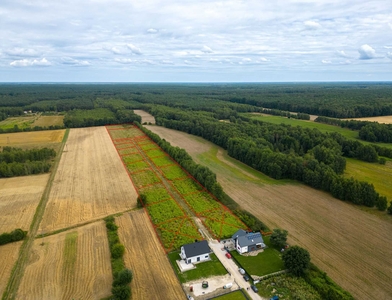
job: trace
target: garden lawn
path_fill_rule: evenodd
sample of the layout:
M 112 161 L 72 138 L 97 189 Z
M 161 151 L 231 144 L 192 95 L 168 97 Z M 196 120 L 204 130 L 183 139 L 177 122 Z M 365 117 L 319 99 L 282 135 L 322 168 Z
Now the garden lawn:
M 181 273 L 177 264 L 176 260 L 180 260 L 179 251 L 175 251 L 168 254 L 170 262 L 171 262 L 178 276 L 181 283 L 183 283 L 203 278 L 206 278 L 214 276 L 218 276 L 227 274 L 227 271 L 221 263 L 213 253 L 210 254 L 211 261 L 203 262 L 195 265 L 196 269 L 191 270 Z
M 238 290 L 227 294 L 214 298 L 216 300 L 247 300 L 248 298 L 244 295 L 242 291 Z
M 284 270 L 284 267 L 280 252 L 275 249 L 269 245 L 269 237 L 263 237 L 264 241 L 268 248 L 265 249 L 264 252 L 260 253 L 256 256 L 242 256 L 236 251 L 231 252 L 232 256 L 236 259 L 243 269 L 250 275 L 254 275 L 261 276 Z

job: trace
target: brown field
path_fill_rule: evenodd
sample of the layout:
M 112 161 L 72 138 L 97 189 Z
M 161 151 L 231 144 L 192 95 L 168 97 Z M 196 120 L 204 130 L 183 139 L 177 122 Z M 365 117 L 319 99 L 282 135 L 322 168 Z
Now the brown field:
M 155 124 L 155 118 L 150 114 L 142 110 L 134 110 L 134 113 L 140 115 L 142 118 L 142 123 L 148 123 Z
M 40 115 L 38 119 L 37 118 L 31 126 L 32 127 L 37 126 L 46 127 L 59 125 L 57 126 L 64 126 L 63 119 L 64 119 L 64 115 L 54 115 L 46 116 Z
M 93 224 L 86 225 L 70 231 L 63 232 L 58 234 L 35 240 L 29 256 L 29 261 L 27 266 L 18 291 L 16 299 L 100 299 L 107 297 L 111 294 L 112 274 L 110 260 L 110 255 L 106 231 L 105 223 L 101 221 Z
M 137 194 L 109 136 L 105 127 L 92 127 L 71 130 L 55 176 L 42 222 L 41 221 L 39 233 L 48 232 L 82 223 L 112 214 L 134 208 L 136 204 Z
M 368 117 L 362 118 L 344 119 L 345 120 L 353 120 L 366 121 L 382 123 L 387 124 L 392 124 L 392 116 L 379 116 L 377 117 Z
M 125 245 L 126 249 L 124 256 L 125 265 L 133 271 L 134 277 L 131 284 L 132 294 L 132 299 L 185 299 L 185 295 L 168 259 L 144 210 L 138 210 L 133 212 L 125 214 L 120 217 L 116 218 L 116 223 L 119 227 L 119 235 L 121 242 Z
M 65 130 L 50 130 L 46 131 L 21 132 L 15 133 L 8 133 L 0 134 L 0 146 L 8 146 L 25 148 L 38 147 L 50 147 L 57 144 L 61 143 L 65 133 Z
M 0 219 L 0 233 L 12 231 L 17 228 L 21 228 L 24 230 L 28 230 L 37 207 L 47 183 L 50 174 L 43 174 L 41 175 L 37 175 L 18 177 L 0 179 L 0 212 L 1 210 Z
M 11 273 L 12 268 L 18 257 L 19 251 L 19 249 L 23 241 L 19 241 L 21 242 L 12 243 L 5 245 L 0 246 L 0 267 L 1 265 L 0 272 L 0 295 L 2 295 L 5 289 L 8 282 L 9 277 Z
M 214 160 L 209 160 L 208 166 L 217 174 L 218 180 L 229 195 L 245 209 L 251 212 L 271 228 L 283 228 L 289 231 L 289 243 L 299 245 L 305 248 L 310 252 L 312 261 L 340 285 L 351 293 L 357 299 L 391 299 L 392 291 L 392 241 L 389 236 L 392 231 L 392 218 L 382 218 L 364 211 L 353 205 L 340 201 L 325 193 L 300 184 L 273 185 L 242 179 L 252 177 L 248 170 L 235 160 L 228 157 L 225 151 L 220 150 L 221 155 L 216 157 L 219 163 Z M 206 146 L 210 149 L 216 146 L 205 141 L 200 145 L 200 138 L 194 137 L 187 134 L 155 126 L 147 127 L 167 140 L 174 146 L 185 148 L 198 163 L 204 157 L 203 161 L 207 161 L 204 150 Z M 239 170 L 247 176 L 235 176 Z M 236 167 L 227 164 L 226 160 Z M 225 160 L 221 160 L 222 152 Z

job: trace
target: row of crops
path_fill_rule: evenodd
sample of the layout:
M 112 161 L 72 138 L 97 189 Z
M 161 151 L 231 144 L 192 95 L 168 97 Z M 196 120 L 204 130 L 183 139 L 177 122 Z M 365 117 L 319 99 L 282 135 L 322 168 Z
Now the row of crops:
M 106 127 L 139 195 L 144 194 L 144 207 L 145 207 L 166 251 L 170 251 L 178 248 L 184 244 L 202 238 L 192 218 L 175 199 L 181 198 L 187 206 L 204 224 L 211 234 L 218 238 L 229 237 L 240 228 L 247 228 L 244 224 L 223 205 L 214 199 L 210 193 L 185 171 L 170 157 L 141 131 L 137 128 L 129 125 L 123 126 L 116 125 Z M 161 177 L 165 179 L 163 183 Z

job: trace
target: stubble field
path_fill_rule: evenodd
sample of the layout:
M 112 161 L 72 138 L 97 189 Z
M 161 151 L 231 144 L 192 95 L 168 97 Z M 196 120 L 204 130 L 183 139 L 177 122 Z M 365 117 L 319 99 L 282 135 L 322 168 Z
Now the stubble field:
M 133 212 L 124 214 L 116 219 L 116 224 L 120 227 L 118 229 L 120 240 L 126 248 L 124 256 L 125 265 L 133 271 L 134 277 L 131 284 L 132 294 L 132 299 L 185 299 L 184 293 L 165 253 L 157 237 L 145 210 L 138 210 Z
M 0 147 L 9 146 L 13 147 L 26 148 L 41 148 L 46 147 L 55 148 L 60 144 L 63 139 L 66 130 L 48 130 L 46 131 L 20 132 L 14 133 L 8 133 L 0 134 Z
M 17 294 L 17 299 L 99 299 L 110 296 L 111 292 L 112 275 L 110 261 L 110 255 L 105 224 L 102 220 L 93 224 L 86 225 L 73 230 L 64 232 L 41 239 L 36 239 L 29 254 L 29 260 Z
M 54 179 L 43 219 L 38 233 L 45 233 L 83 223 L 115 213 L 135 208 L 137 195 L 130 181 L 129 177 L 104 126 L 71 130 Z
M 0 246 L 0 267 L 1 265 L 0 272 L 0 295 L 2 295 L 5 289 L 14 264 L 16 261 L 18 257 L 19 251 L 19 249 L 22 243 L 22 241 L 20 242 L 11 243 L 9 244 Z
M 289 243 L 297 244 L 305 248 L 310 252 L 313 262 L 324 271 L 341 286 L 349 291 L 356 299 L 389 299 L 392 293 L 392 252 L 392 241 L 389 237 L 392 230 L 392 219 L 381 219 L 376 215 L 365 212 L 354 206 L 338 200 L 327 194 L 298 183 L 290 184 L 273 184 L 274 180 L 264 181 L 262 175 L 259 181 L 252 179 L 259 172 L 250 171 L 248 167 L 227 156 L 225 151 L 208 142 L 184 133 L 156 126 L 146 126 L 152 131 L 158 134 L 173 145 L 186 149 L 198 163 L 203 163 L 212 169 L 217 175 L 218 180 L 229 195 L 245 209 L 251 212 L 271 228 L 283 228 L 289 231 Z M 217 149 L 215 156 L 211 158 L 211 149 Z
M 43 174 L 41 175 L 37 175 L 18 177 L 0 179 L 0 193 L 1 197 L 0 204 L 0 233 L 12 231 L 17 228 L 20 228 L 24 230 L 28 230 L 37 207 L 47 183 L 50 174 Z

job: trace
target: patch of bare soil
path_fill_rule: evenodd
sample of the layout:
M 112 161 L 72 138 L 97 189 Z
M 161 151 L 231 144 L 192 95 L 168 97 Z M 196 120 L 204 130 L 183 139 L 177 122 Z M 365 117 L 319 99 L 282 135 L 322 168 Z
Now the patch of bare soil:
M 148 123 L 146 124 L 152 123 L 150 124 L 155 124 L 155 120 L 154 116 L 153 116 L 145 111 L 141 110 L 134 110 L 134 113 L 140 115 L 142 118 L 142 123 Z
M 244 208 L 256 216 L 271 228 L 283 228 L 289 231 L 289 243 L 298 245 L 307 249 L 310 253 L 313 262 L 330 276 L 336 282 L 358 299 L 390 299 L 392 294 L 392 241 L 390 237 L 392 230 L 392 220 L 382 220 L 378 217 L 363 211 L 352 205 L 336 199 L 328 194 L 303 185 L 260 185 L 236 178 L 232 172 L 224 172 L 212 165 L 207 166 L 217 173 L 218 180 L 229 195 Z M 184 148 L 197 160 L 194 149 L 197 148 L 197 139 L 192 139 L 192 143 L 182 141 L 188 138 L 186 134 L 162 128 L 154 131 L 174 145 Z
M 392 116 L 379 116 L 377 117 L 368 117 L 362 118 L 344 119 L 345 120 L 353 120 L 366 121 L 382 123 L 387 124 L 392 124 Z
M 4 292 L 9 279 L 10 274 L 13 267 L 18 258 L 19 253 L 19 249 L 21 245 L 23 242 L 21 241 L 4 245 L 0 246 L 0 267 L 1 265 L 0 272 L 0 294 L 1 296 Z

